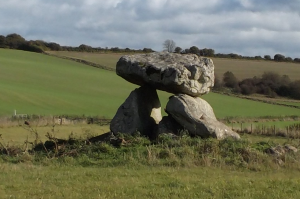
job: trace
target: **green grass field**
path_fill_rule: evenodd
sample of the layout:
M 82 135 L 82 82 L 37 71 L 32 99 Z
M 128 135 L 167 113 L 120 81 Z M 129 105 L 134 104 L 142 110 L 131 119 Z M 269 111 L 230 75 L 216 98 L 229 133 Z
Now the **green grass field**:
M 74 62 L 45 55 L 20 51 L 0 49 L 0 90 L 1 94 L 0 99 L 0 116 L 11 115 L 16 108 L 17 113 L 45 115 L 58 114 L 94 115 L 105 116 L 111 118 L 114 114 L 119 106 L 136 86 L 130 84 L 118 77 L 112 72 L 91 67 L 86 67 L 85 65 Z
M 264 172 L 242 171 L 225 168 L 180 168 L 158 167 L 146 167 L 142 166 L 126 167 L 123 166 L 106 168 L 73 166 L 66 163 L 48 166 L 44 166 L 22 163 L 14 165 L 3 163 L 0 166 L 0 192 L 1 198 L 29 199 L 45 198 L 49 199 L 64 198 L 88 199 L 101 198 L 149 198 L 153 199 L 172 198 L 205 198 L 209 199 L 224 198 L 238 198 L 242 199 L 257 198 L 271 199 L 296 198 L 300 198 L 300 174 L 296 171 L 287 172 L 283 170 Z
M 220 147 L 217 141 L 195 140 L 188 138 L 182 140 L 191 144 L 179 145 L 181 141 L 173 140 L 173 145 L 154 145 L 113 148 L 107 144 L 98 149 L 92 146 L 82 145 L 89 150 L 77 157 L 67 156 L 55 156 L 47 157 L 38 153 L 29 155 L 25 153 L 10 157 L 0 153 L 0 199 L 5 198 L 110 198 L 243 198 L 269 198 L 300 198 L 299 154 L 282 157 L 284 161 L 283 165 L 277 164 L 276 159 L 261 152 L 253 151 L 254 144 L 263 142 L 267 145 L 271 143 L 282 144 L 288 143 L 300 147 L 299 139 L 291 139 L 284 137 L 256 136 L 245 134 L 241 137 L 246 141 L 243 150 L 239 151 L 239 143 L 232 142 L 227 152 Z M 71 61 L 46 55 L 13 50 L 0 49 L 0 122 L 6 123 L 5 116 L 10 116 L 16 108 L 17 113 L 44 115 L 48 116 L 58 114 L 113 117 L 117 109 L 136 86 L 128 83 L 113 72 L 95 68 Z M 45 134 L 52 133 L 59 138 L 66 138 L 71 134 L 76 137 L 86 138 L 92 135 L 98 135 L 108 131 L 109 126 L 103 126 L 82 124 L 63 126 L 42 125 L 34 124 L 30 130 L 22 122 L 11 126 L 0 126 L 0 147 L 23 146 L 25 140 L 34 141 L 36 131 L 41 140 L 45 142 Z M 238 117 L 247 120 L 247 118 L 300 116 L 300 109 L 268 104 L 214 93 L 210 93 L 202 97 L 211 104 L 218 118 Z M 92 60 L 86 60 L 105 65 L 114 65 L 115 61 L 119 55 L 106 55 L 88 54 L 95 56 Z M 158 92 L 163 108 L 171 94 L 164 92 Z M 250 159 L 240 164 L 242 155 L 246 155 Z M 201 149 L 211 145 L 210 152 Z M 291 122 L 284 121 L 280 125 L 287 125 Z M 82 54 L 77 54 L 75 58 L 81 58 Z M 216 59 L 216 70 L 220 67 Z
M 71 61 L 41 54 L 12 50 L 0 49 L 0 90 L 1 94 L 0 99 L 0 116 L 11 116 L 16 109 L 17 113 L 43 115 L 52 115 L 65 114 L 70 115 L 101 116 L 112 119 L 118 108 L 124 101 L 133 89 L 137 88 L 138 86 L 131 84 L 119 77 L 113 72 L 95 68 Z M 203 96 L 213 107 L 218 118 L 231 117 L 252 117 L 275 116 L 279 117 L 283 116 L 300 115 L 299 109 L 266 104 L 213 93 Z M 167 104 L 168 97 L 172 94 L 160 91 L 159 95 L 161 102 L 163 108 Z
M 282 103 L 281 101 L 280 103 L 284 104 L 289 105 L 300 107 L 300 102 L 284 102 Z
M 233 72 L 236 77 L 240 80 L 247 78 L 251 78 L 255 76 L 260 77 L 264 72 L 268 72 L 270 71 L 275 72 L 281 75 L 288 75 L 292 81 L 299 80 L 300 68 L 300 64 L 292 63 L 280 62 L 266 61 L 246 60 L 232 59 L 216 58 L 212 58 L 215 66 L 215 73 L 217 77 L 222 78 L 225 72 L 229 71 Z M 117 62 L 122 55 L 117 53 L 113 54 L 97 53 L 76 52 L 60 51 L 49 51 L 48 53 L 60 56 L 64 56 L 73 58 L 77 58 L 92 62 L 113 68 L 115 68 Z

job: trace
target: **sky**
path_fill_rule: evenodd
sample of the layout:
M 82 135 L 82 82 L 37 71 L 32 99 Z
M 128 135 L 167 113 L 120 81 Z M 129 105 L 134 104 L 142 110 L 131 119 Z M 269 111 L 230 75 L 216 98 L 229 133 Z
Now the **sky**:
M 0 0 L 0 36 L 15 33 L 19 34 L 27 40 L 42 40 L 48 42 L 54 42 L 64 46 L 77 46 L 84 44 L 94 47 L 113 47 L 137 49 L 150 48 L 156 51 L 163 51 L 163 41 L 169 39 L 175 41 L 176 45 L 184 49 L 194 46 L 201 48 L 212 48 L 217 53 L 234 53 L 246 56 L 258 56 L 282 54 L 287 57 L 300 58 L 300 0 Z

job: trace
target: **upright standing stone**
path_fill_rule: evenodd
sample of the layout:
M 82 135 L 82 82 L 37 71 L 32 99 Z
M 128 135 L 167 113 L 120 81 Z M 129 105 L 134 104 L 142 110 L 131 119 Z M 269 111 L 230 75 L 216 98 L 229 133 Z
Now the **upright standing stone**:
M 153 87 L 145 85 L 131 92 L 129 96 L 125 101 L 119 108 L 110 125 L 110 128 L 113 133 L 119 133 L 132 134 L 138 131 L 142 134 L 147 136 L 151 136 L 154 126 L 159 123 L 162 118 L 161 113 L 161 107 L 159 99 L 156 91 Z
M 240 136 L 224 124 L 218 121 L 217 120 L 213 111 L 212 107 L 204 100 L 198 97 L 192 97 L 184 94 L 174 95 L 176 96 L 171 97 L 167 104 L 166 110 L 181 126 L 188 130 L 190 134 L 200 136 L 204 138 L 213 137 L 219 139 L 223 139 L 228 137 L 232 137 L 239 140 Z

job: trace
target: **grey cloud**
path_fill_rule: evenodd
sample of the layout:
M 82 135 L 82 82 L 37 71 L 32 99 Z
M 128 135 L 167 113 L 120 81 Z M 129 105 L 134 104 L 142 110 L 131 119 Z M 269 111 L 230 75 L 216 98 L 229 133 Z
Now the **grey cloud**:
M 77 46 L 84 43 L 96 47 L 126 47 L 140 49 L 146 47 L 161 51 L 164 39 L 173 39 L 181 48 L 188 48 L 194 46 L 211 48 L 220 53 L 236 53 L 244 55 L 260 55 L 278 53 L 293 57 L 300 57 L 299 43 L 300 33 L 300 2 L 295 0 L 217 0 L 203 1 L 187 0 L 183 1 L 173 0 L 92 0 L 53 0 L 49 1 L 31 0 L 2 0 L 0 10 L 0 34 L 4 35 L 15 32 L 28 39 L 38 39 L 55 42 L 65 45 Z

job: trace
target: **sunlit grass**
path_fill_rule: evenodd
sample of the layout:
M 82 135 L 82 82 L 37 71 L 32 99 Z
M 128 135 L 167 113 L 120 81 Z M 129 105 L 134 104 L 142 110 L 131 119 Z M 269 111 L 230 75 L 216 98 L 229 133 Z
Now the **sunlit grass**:
M 36 132 L 40 140 L 44 142 L 48 138 L 45 136 L 49 133 L 54 136 L 61 139 L 68 139 L 69 136 L 72 135 L 72 137 L 81 138 L 79 137 L 85 138 L 94 136 L 99 135 L 105 133 L 109 131 L 109 126 L 92 125 L 82 124 L 77 124 L 73 125 L 59 125 L 51 126 L 53 125 L 43 126 L 35 126 L 29 127 L 25 125 L 12 127 L 0 128 L 0 132 L 2 139 L 3 144 L 16 145 L 20 145 L 24 144 L 24 141 L 27 140 L 32 141 L 36 139 Z
M 72 158 L 69 162 L 53 163 L 44 161 L 44 164 L 51 164 L 48 166 L 36 165 L 29 163 L 10 164 L 4 163 L 0 163 L 0 193 L 3 198 L 76 198 L 185 198 L 270 198 L 300 198 L 300 173 L 295 170 L 288 170 L 282 169 L 266 171 L 260 171 L 238 170 L 228 167 L 221 168 L 209 167 L 191 167 L 187 168 L 177 167 L 153 167 L 138 165 L 110 167 L 102 167 L 92 166 L 88 167 L 76 166 L 72 166 Z

